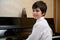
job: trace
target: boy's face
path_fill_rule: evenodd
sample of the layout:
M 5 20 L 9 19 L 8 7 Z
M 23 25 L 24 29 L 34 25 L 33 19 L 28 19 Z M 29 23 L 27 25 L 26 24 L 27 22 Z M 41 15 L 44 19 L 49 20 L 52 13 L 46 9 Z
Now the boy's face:
M 35 19 L 37 19 L 41 18 L 44 14 L 43 15 L 40 9 L 41 8 L 35 8 L 37 9 L 33 9 L 33 15 Z

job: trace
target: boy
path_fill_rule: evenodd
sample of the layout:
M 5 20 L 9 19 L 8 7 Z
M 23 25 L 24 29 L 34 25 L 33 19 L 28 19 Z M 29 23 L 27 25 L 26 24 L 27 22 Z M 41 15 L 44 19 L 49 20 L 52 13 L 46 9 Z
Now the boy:
M 52 40 L 52 31 L 46 20 L 44 19 L 45 13 L 46 15 L 47 6 L 45 2 L 41 1 L 38 1 L 34 3 L 32 7 L 33 11 L 33 15 L 35 19 L 37 19 L 36 23 L 34 24 L 33 29 L 31 35 L 25 40 Z

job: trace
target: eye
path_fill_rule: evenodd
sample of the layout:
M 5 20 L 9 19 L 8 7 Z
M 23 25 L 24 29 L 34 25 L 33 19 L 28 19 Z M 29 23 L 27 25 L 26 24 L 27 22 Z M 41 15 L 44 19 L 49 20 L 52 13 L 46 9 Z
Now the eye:
M 39 12 L 39 10 L 36 10 L 36 12 Z
M 39 12 L 41 10 L 33 9 L 33 12 Z

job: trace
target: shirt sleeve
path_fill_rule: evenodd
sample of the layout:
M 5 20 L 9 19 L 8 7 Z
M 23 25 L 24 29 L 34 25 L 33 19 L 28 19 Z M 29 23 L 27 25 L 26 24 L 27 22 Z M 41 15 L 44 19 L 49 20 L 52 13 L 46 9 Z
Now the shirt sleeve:
M 37 30 L 33 32 L 32 33 L 26 40 L 52 40 L 52 36 L 51 32 L 47 31 L 43 32 L 39 32 L 39 30 Z
M 41 33 L 39 28 L 37 28 L 33 30 L 31 34 L 26 40 L 39 40 L 41 38 L 42 34 L 43 33 Z
M 52 40 L 52 31 L 47 29 L 43 32 L 43 34 L 41 38 L 43 40 Z

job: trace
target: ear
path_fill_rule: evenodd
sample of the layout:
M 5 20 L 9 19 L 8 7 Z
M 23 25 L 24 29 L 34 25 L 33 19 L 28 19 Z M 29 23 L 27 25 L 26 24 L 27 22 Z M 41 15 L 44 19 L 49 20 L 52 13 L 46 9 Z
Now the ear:
M 45 16 L 45 13 L 43 13 L 43 16 Z

